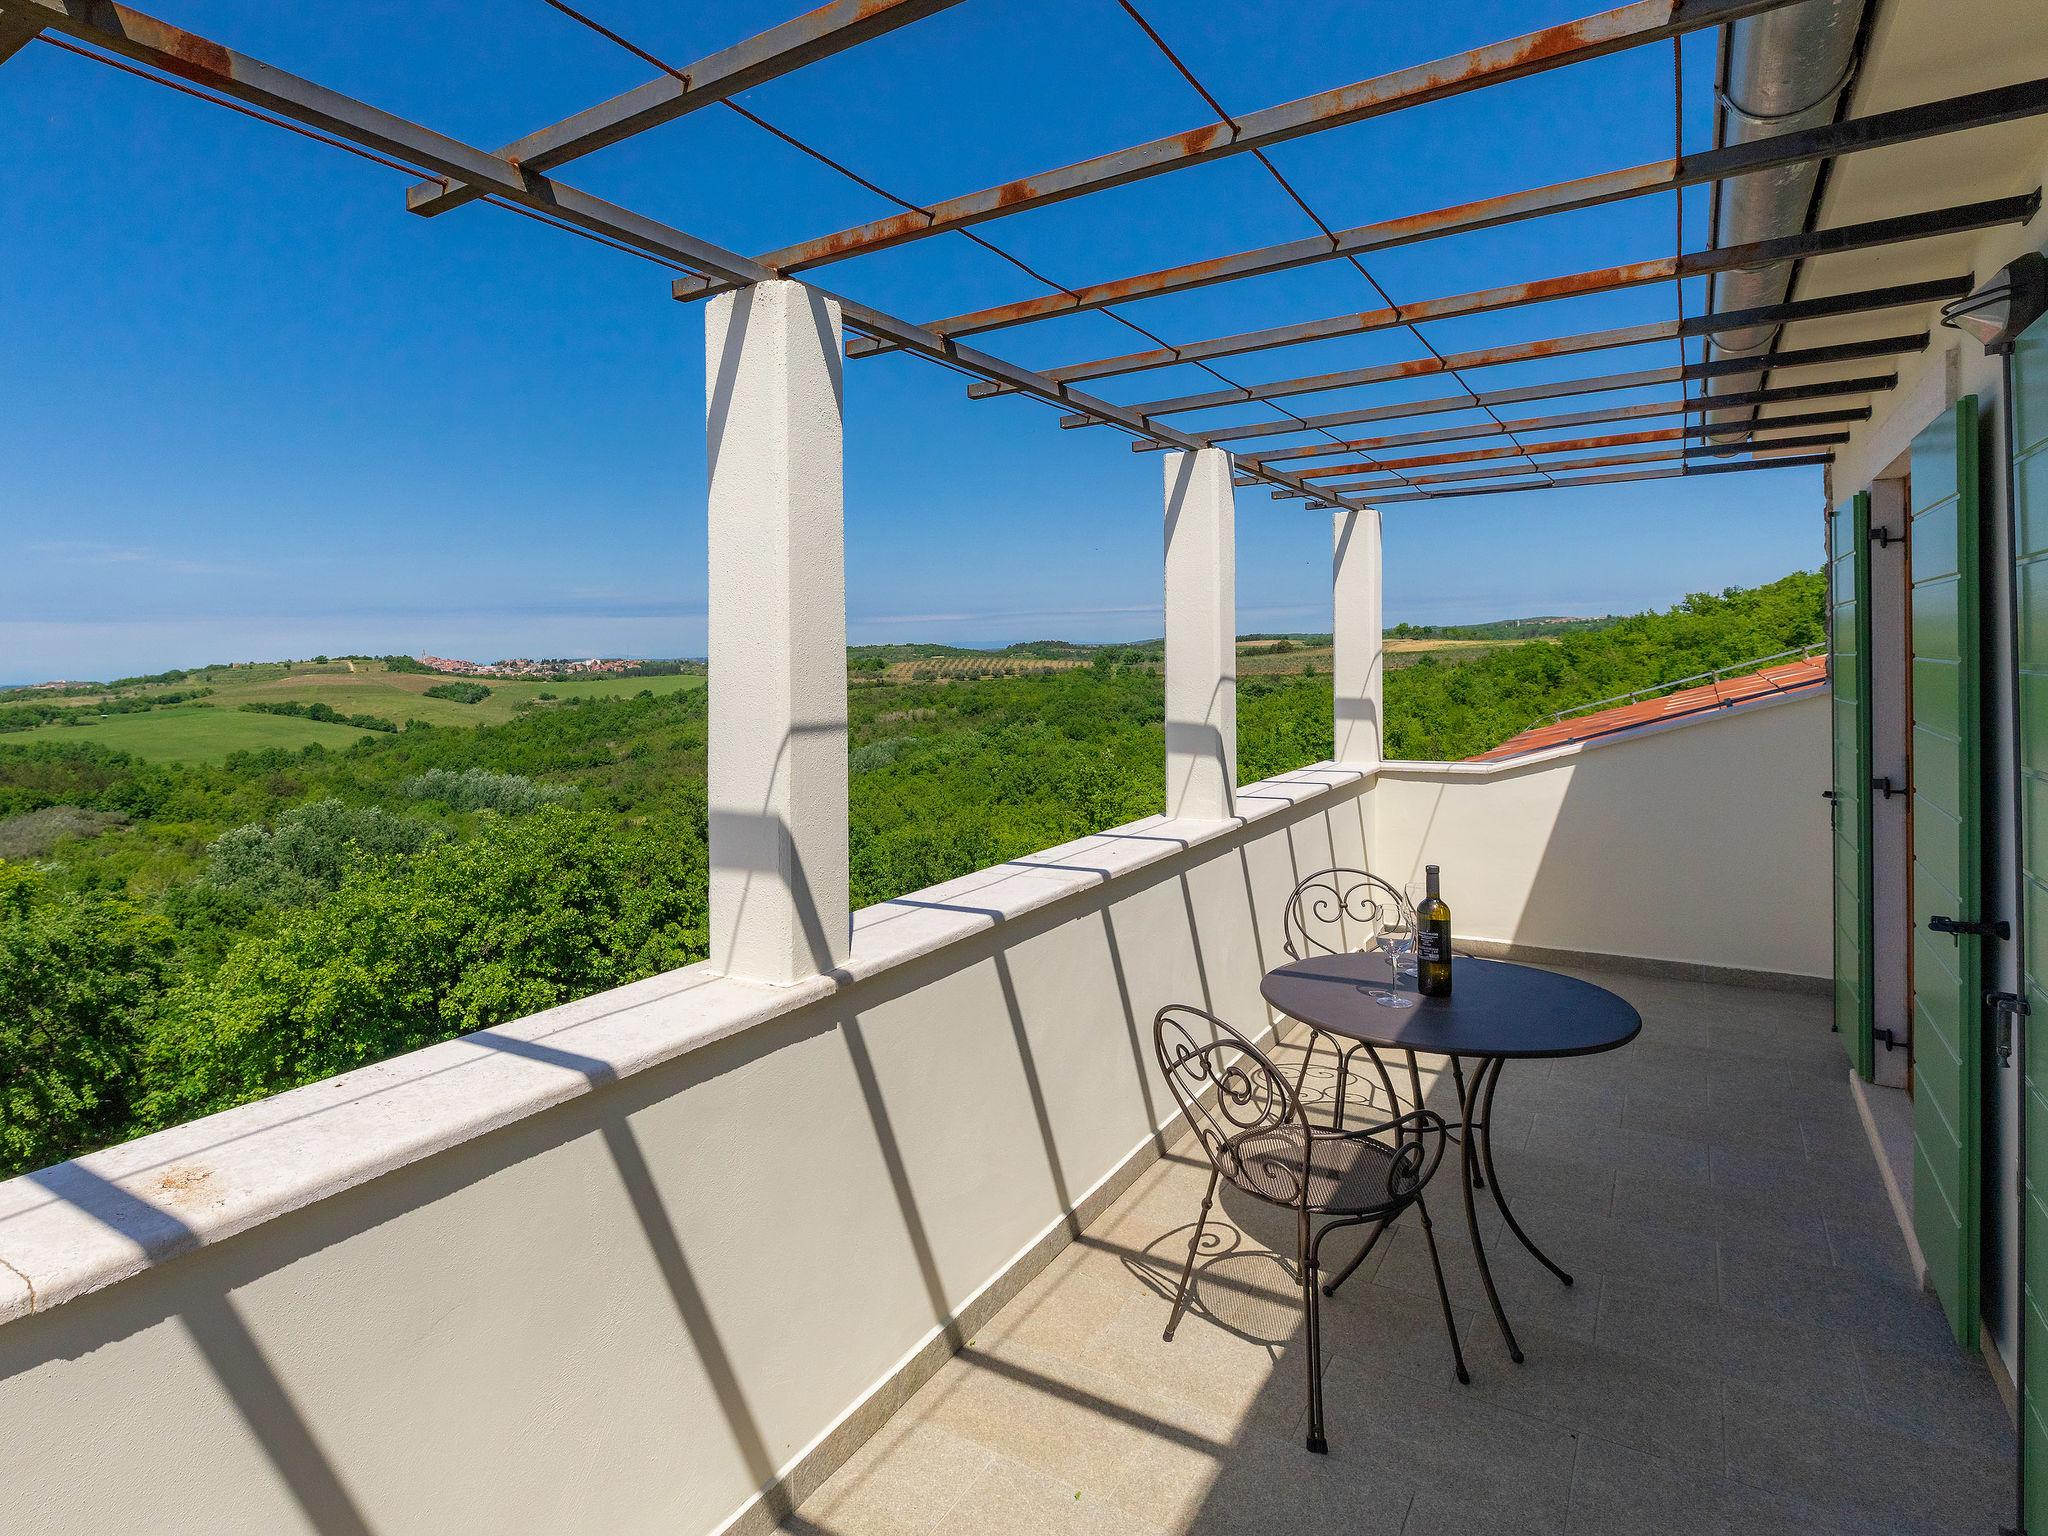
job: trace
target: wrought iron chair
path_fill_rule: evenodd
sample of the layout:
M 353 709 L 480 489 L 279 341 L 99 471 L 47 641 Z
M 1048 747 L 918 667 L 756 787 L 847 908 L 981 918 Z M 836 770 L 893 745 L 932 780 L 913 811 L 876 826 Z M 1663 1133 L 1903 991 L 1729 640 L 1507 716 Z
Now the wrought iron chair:
M 1304 876 L 1291 893 L 1282 917 L 1283 950 L 1290 959 L 1384 949 L 1397 934 L 1416 935 L 1416 915 L 1403 893 L 1383 878 L 1357 868 L 1333 867 Z M 1402 1102 L 1386 1064 L 1374 1047 L 1360 1042 L 1341 1049 L 1337 1041 L 1312 1025 L 1304 1025 L 1310 1034 L 1293 1086 L 1299 1098 L 1318 1042 L 1327 1042 L 1337 1064 L 1331 1125 L 1343 1127 L 1352 1058 L 1362 1054 L 1371 1062 L 1386 1096 L 1387 1113 L 1399 1112 Z M 1413 1052 L 1406 1060 L 1413 1108 L 1421 1108 L 1420 1073 Z M 1462 1066 L 1455 1057 L 1451 1063 L 1460 1103 L 1465 1098 Z
M 1170 1343 L 1191 1299 L 1195 1262 L 1219 1182 L 1224 1178 L 1249 1196 L 1296 1212 L 1297 1256 L 1308 1343 L 1309 1451 L 1325 1454 L 1319 1302 L 1369 1254 L 1394 1220 L 1412 1205 L 1417 1209 L 1428 1246 L 1459 1382 L 1470 1382 L 1423 1193 L 1445 1152 L 1445 1122 L 1432 1111 L 1418 1108 L 1348 1132 L 1312 1127 L 1290 1082 L 1248 1038 L 1217 1016 L 1193 1005 L 1168 1005 L 1155 1016 L 1155 1049 L 1170 1091 L 1200 1140 L 1212 1170 L 1164 1336 Z M 1371 1224 L 1364 1247 L 1331 1285 L 1319 1286 L 1321 1244 L 1335 1231 Z

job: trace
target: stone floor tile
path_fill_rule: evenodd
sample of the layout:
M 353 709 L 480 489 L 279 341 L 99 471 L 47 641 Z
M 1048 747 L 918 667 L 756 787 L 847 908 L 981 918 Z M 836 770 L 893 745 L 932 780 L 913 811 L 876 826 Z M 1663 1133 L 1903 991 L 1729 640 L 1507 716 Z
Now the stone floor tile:
M 978 1536 L 1149 1536 L 1160 1528 L 1140 1521 L 1117 1508 L 1030 1467 L 998 1456 L 962 1495 L 949 1514 L 950 1530 L 976 1532 Z
M 2010 1464 L 2002 1445 L 1979 1452 L 1910 1441 L 1870 1417 L 1794 1405 L 1736 1384 L 1725 1384 L 1724 1395 L 1728 1475 L 1737 1481 L 1854 1517 L 1856 1531 L 1908 1536 L 1951 1536 L 1971 1530 L 1994 1531 L 2012 1507 Z M 1879 1447 L 1879 1453 L 1856 1456 L 1851 1467 L 1844 1466 L 1845 1447 Z
M 1651 1532 L 1700 1536 L 1859 1536 L 1866 1530 L 1807 1502 L 1743 1486 L 1719 1475 L 1588 1436 L 1579 1442 L 1566 1536 L 1648 1536 Z
M 1950 1355 L 1909 1353 L 1866 1343 L 1857 1348 L 1871 1416 L 1921 1440 L 1981 1450 L 2011 1439 L 2015 1431 L 2003 1400 L 1983 1365 L 1958 1351 Z
M 946 1529 L 941 1522 L 975 1480 L 995 1462 L 995 1452 L 906 1415 L 891 1420 L 805 1501 L 801 1513 L 811 1526 L 845 1536 L 923 1536 Z M 785 1530 L 802 1531 L 800 1525 L 785 1525 Z

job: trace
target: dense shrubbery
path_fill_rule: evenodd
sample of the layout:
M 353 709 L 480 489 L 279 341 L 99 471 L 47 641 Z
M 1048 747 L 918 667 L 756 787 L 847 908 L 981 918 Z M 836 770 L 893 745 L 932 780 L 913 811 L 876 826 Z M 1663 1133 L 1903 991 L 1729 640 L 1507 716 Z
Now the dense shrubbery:
M 131 1133 L 132 1107 L 139 1086 L 138 1055 L 170 961 L 173 936 L 169 922 L 126 898 L 57 892 L 39 873 L 25 866 L 0 863 L 0 1173 L 36 1168 Z
M 1389 673 L 1386 686 L 1388 756 L 1396 758 L 1454 760 L 1482 752 L 1552 712 L 1823 640 L 1824 583 L 1819 573 L 1798 573 L 1766 586 L 1691 596 L 1668 613 L 1636 615 L 1592 630 L 1568 632 L 1556 641 L 1492 651 L 1470 661 L 1441 661 L 1426 655 L 1414 665 Z
M 286 810 L 270 824 L 254 823 L 224 832 L 210 847 L 203 880 L 214 889 L 241 898 L 254 907 L 300 906 L 337 890 L 348 875 L 394 857 L 416 853 L 436 836 L 434 827 L 419 818 L 392 813 L 375 806 L 351 806 L 330 797 Z
M 17 1171 L 703 957 L 705 938 L 704 691 L 563 700 L 495 726 L 379 733 L 344 748 L 241 753 L 221 765 L 151 763 L 59 736 L 0 748 L 0 845 L 34 850 L 42 865 L 0 863 L 0 1175 Z M 1163 682 L 1143 647 L 1131 659 L 1041 676 L 905 686 L 871 680 L 850 693 L 852 897 L 864 906 L 1160 810 L 1162 800 Z M 1817 640 L 1823 588 L 1806 574 L 1754 591 L 1693 597 L 1675 609 L 1541 644 L 1392 669 L 1385 684 L 1392 755 L 1460 757 L 1487 748 L 1548 711 Z M 1263 778 L 1327 756 L 1332 728 L 1328 679 L 1274 674 L 1244 678 L 1239 689 L 1240 774 Z
M 302 718 L 369 731 L 394 734 L 400 727 L 389 719 L 364 713 L 345 715 L 324 702 L 277 701 L 243 703 L 241 711 Z
M 423 696 L 466 704 L 479 703 L 490 696 L 491 690 L 487 685 L 469 681 L 453 681 L 426 688 Z
M 147 712 L 154 709 L 190 702 L 210 695 L 214 689 L 203 687 L 145 696 L 108 697 L 90 704 L 65 706 L 42 702 L 0 705 L 0 733 L 22 731 L 45 725 L 81 726 L 111 716 Z M 61 690 L 55 696 L 70 696 L 82 690 Z
M 575 786 L 542 783 L 522 775 L 493 772 L 479 767 L 463 770 L 436 768 L 403 783 L 403 792 L 415 800 L 437 801 L 459 811 L 488 810 L 511 815 L 521 814 L 575 797 Z
M 705 940 L 703 846 L 671 828 L 623 831 L 604 818 L 555 808 L 520 821 L 496 823 L 466 842 L 435 844 L 414 858 L 363 871 L 343 881 L 326 900 L 286 916 L 273 933 L 239 943 L 212 976 L 188 978 L 169 994 L 146 1049 L 143 1126 L 169 1124 L 529 1013 L 701 957 Z

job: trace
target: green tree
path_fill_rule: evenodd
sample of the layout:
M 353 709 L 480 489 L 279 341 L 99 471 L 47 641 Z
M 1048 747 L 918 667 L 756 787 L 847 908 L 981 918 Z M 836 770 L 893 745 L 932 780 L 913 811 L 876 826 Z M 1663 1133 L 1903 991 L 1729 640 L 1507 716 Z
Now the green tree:
M 145 1126 L 170 1124 L 527 1014 L 703 957 L 706 937 L 704 848 L 691 825 L 650 825 L 627 835 L 600 817 L 555 808 L 515 821 L 493 822 L 469 842 L 436 844 L 410 860 L 352 875 L 324 902 L 285 915 L 273 935 L 244 940 L 211 978 L 189 978 L 171 991 L 146 1052 Z
M 0 1060 L 0 1175 L 13 1176 L 90 1150 L 125 1135 L 136 1086 L 135 1059 L 148 1010 L 162 986 L 173 943 L 170 925 L 120 897 L 59 895 L 26 866 L 0 862 Z

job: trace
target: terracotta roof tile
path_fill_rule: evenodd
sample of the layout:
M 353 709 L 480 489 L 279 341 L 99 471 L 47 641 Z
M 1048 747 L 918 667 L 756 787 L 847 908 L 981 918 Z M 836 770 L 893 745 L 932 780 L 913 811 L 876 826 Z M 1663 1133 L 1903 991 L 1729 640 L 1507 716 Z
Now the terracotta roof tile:
M 1819 687 L 1827 680 L 1826 658 L 1814 657 L 1788 662 L 1739 677 L 1724 679 L 1658 697 L 1532 727 L 1469 761 L 1495 761 L 1720 708 L 1769 695 L 1804 692 Z

